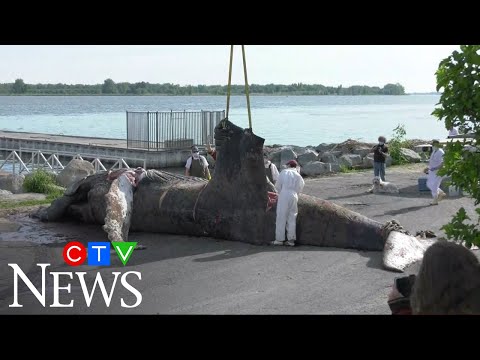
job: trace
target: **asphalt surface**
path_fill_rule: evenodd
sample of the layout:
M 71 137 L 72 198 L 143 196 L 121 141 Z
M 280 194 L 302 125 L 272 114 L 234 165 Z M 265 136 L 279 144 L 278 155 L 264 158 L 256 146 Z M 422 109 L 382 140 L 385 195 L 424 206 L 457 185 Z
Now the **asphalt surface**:
M 0 233 L 0 314 L 58 314 L 62 313 L 87 314 L 390 314 L 386 299 L 396 273 L 382 269 L 382 253 L 302 246 L 291 248 L 260 246 L 206 238 L 140 233 L 131 233 L 129 241 L 139 241 L 147 250 L 135 250 L 125 268 L 112 250 L 112 266 L 103 268 L 84 265 L 74 268 L 63 263 L 62 251 L 66 241 L 106 241 L 106 236 L 99 226 L 67 223 L 43 224 L 18 213 L 9 218 L 23 225 L 17 233 Z M 418 192 L 417 180 L 424 165 L 418 164 L 407 167 L 387 169 L 387 180 L 395 183 L 401 189 L 398 195 L 367 194 L 373 175 L 371 171 L 341 174 L 327 177 L 306 179 L 305 193 L 327 199 L 381 222 L 396 219 L 411 233 L 421 230 L 432 230 L 440 237 L 444 235 L 440 229 L 462 205 L 473 215 L 473 200 L 466 197 L 447 198 L 437 206 L 429 206 L 431 199 L 429 193 Z M 119 277 L 108 308 L 98 288 L 91 305 L 87 306 L 77 274 L 71 281 L 65 276 L 61 277 L 60 286 L 67 286 L 67 279 L 71 285 L 71 292 L 60 290 L 60 303 L 68 303 L 74 299 L 73 308 L 53 308 L 53 277 L 47 274 L 46 287 L 46 307 L 42 305 L 20 279 L 18 300 L 22 308 L 9 307 L 13 302 L 13 269 L 7 263 L 17 263 L 37 288 L 41 289 L 41 271 L 36 263 L 51 263 L 47 271 L 85 271 L 89 290 L 96 273 L 101 273 L 109 291 L 114 278 L 113 272 L 137 271 L 141 273 L 141 281 L 132 274 L 126 276 L 129 284 L 142 293 L 142 301 L 137 307 L 129 309 L 121 306 L 121 298 L 127 306 L 135 303 L 136 297 L 123 287 Z M 415 263 L 405 273 L 415 273 L 420 265 Z M 56 242 L 46 245 L 37 244 L 41 239 Z

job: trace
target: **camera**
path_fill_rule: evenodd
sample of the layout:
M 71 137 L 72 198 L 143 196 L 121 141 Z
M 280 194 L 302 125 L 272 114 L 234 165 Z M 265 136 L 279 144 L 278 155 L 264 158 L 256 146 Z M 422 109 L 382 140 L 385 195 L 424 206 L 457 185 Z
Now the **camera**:
M 411 275 L 409 276 L 399 277 L 395 278 L 395 286 L 400 294 L 406 298 L 410 297 L 415 280 L 416 276 L 415 275 Z

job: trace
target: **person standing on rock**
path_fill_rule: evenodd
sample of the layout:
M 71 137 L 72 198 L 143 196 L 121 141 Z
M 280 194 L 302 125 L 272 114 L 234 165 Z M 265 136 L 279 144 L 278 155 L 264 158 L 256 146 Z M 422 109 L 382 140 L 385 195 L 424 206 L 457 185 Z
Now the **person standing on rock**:
M 295 246 L 296 236 L 296 220 L 298 212 L 298 194 L 303 190 L 305 183 L 302 177 L 297 170 L 298 164 L 295 160 L 291 160 L 286 164 L 287 168 L 281 171 L 275 185 L 278 193 L 278 197 L 276 213 L 276 226 L 275 241 L 272 242 L 273 245 L 282 245 Z M 285 241 L 285 229 L 287 232 L 287 241 Z
M 199 150 L 196 146 L 192 146 L 191 150 L 192 154 L 188 159 L 185 166 L 185 176 L 193 176 L 203 178 L 209 180 L 211 179 L 211 175 L 208 167 L 208 163 L 205 157 L 199 154 Z
M 385 162 L 388 155 L 388 147 L 386 144 L 386 139 L 383 135 L 378 138 L 378 144 L 373 147 L 372 149 L 374 153 L 374 177 L 380 177 L 382 181 L 386 181 L 385 178 Z

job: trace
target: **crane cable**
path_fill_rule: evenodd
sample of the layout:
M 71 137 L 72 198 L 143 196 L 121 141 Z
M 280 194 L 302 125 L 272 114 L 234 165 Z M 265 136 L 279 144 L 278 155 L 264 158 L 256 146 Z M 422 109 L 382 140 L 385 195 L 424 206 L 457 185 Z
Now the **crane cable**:
M 252 130 L 251 112 L 249 94 L 249 89 L 247 73 L 247 69 L 245 52 L 244 45 L 242 45 L 242 51 L 243 63 L 245 83 L 245 92 L 246 96 L 248 113 L 249 125 L 250 130 Z M 231 45 L 230 50 L 229 74 L 228 78 L 227 97 L 226 118 L 228 119 L 230 103 L 231 87 L 232 64 L 233 62 L 233 51 L 234 45 Z

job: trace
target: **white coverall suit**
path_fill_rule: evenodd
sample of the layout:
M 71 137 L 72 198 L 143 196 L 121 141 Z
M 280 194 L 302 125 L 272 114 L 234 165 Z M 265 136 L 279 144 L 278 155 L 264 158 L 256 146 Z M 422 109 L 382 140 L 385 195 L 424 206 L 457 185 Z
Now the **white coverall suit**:
M 426 186 L 431 190 L 432 196 L 435 200 L 441 191 L 439 189 L 443 178 L 437 175 L 437 171 L 443 163 L 443 159 L 444 153 L 443 149 L 437 149 L 433 151 L 429 161 L 427 181 Z
M 305 183 L 302 177 L 298 172 L 296 168 L 288 168 L 281 171 L 275 186 L 279 194 L 278 197 L 276 213 L 276 229 L 275 242 L 281 242 L 285 241 L 285 229 L 287 229 L 287 238 L 290 242 L 294 242 L 296 239 L 296 218 L 298 213 L 298 209 L 297 205 L 298 201 L 298 195 L 303 189 Z

